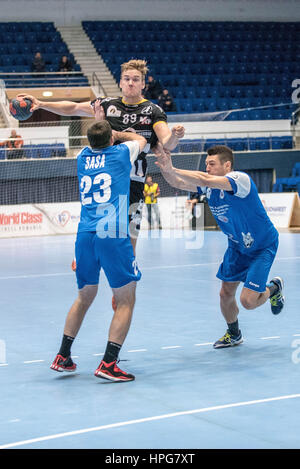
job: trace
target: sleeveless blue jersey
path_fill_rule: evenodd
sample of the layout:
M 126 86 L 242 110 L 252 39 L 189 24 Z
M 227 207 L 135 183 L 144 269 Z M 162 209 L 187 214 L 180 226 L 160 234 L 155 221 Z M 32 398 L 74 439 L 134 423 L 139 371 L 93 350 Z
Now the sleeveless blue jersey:
M 97 231 L 99 238 L 113 237 L 126 237 L 128 233 L 128 221 L 130 174 L 132 164 L 138 156 L 140 151 L 138 141 L 131 141 L 119 145 L 111 146 L 98 150 L 93 150 L 89 147 L 84 148 L 77 157 L 77 171 L 81 201 L 81 210 L 80 221 L 78 227 L 78 232 L 87 231 Z
M 278 233 L 266 212 L 259 197 L 257 189 L 252 179 L 246 173 L 235 171 L 225 174 L 232 186 L 232 191 L 226 191 L 204 187 L 198 187 L 198 193 L 203 193 L 207 196 L 209 207 L 217 222 L 220 228 L 228 237 L 229 245 L 248 255 L 271 245 L 278 239 Z

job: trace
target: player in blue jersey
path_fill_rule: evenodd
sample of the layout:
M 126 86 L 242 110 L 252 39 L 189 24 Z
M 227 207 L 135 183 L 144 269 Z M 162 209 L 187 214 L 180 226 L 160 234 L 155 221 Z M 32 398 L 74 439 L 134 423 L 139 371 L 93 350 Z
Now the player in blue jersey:
M 240 298 L 241 304 L 248 310 L 254 309 L 260 306 L 270 298 L 272 314 L 279 314 L 284 306 L 283 287 L 283 280 L 279 277 L 275 277 L 267 285 L 267 279 L 278 248 L 278 233 L 268 216 L 261 202 L 255 185 L 251 178 L 245 173 L 233 170 L 234 157 L 231 149 L 222 145 L 209 148 L 206 160 L 206 172 L 182 170 L 173 167 L 170 154 L 165 152 L 157 160 L 157 164 L 161 169 L 163 175 L 169 184 L 180 189 L 206 194 L 209 206 L 220 228 L 228 238 L 228 246 L 216 277 L 223 281 L 220 293 L 220 307 L 228 326 L 226 333 L 213 345 L 216 349 L 240 344 L 243 340 L 238 321 L 238 315 L 239 311 L 235 296 L 240 282 L 244 283 Z
M 54 371 L 76 371 L 76 366 L 71 357 L 71 346 L 79 330 L 86 313 L 97 294 L 100 272 L 103 269 L 114 295 L 116 306 L 110 326 L 107 347 L 101 363 L 95 372 L 95 376 L 114 381 L 132 381 L 134 376 L 123 371 L 117 365 L 118 355 L 126 337 L 130 326 L 135 300 L 136 283 L 141 277 L 135 258 L 129 235 L 128 222 L 130 175 L 132 166 L 147 142 L 145 138 L 132 132 L 122 132 L 112 131 L 109 123 L 105 120 L 93 124 L 88 130 L 87 134 L 90 146 L 83 149 L 77 157 L 77 171 L 81 200 L 81 212 L 75 247 L 77 263 L 76 275 L 78 287 L 78 296 L 69 311 L 66 319 L 61 347 L 51 367 Z M 124 143 L 113 146 L 114 139 Z

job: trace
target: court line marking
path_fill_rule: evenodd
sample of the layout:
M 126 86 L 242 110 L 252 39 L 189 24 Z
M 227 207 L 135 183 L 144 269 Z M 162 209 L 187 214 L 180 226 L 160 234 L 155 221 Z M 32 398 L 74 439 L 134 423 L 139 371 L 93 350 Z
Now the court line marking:
M 29 364 L 34 363 L 43 362 L 46 360 L 40 359 L 35 359 L 37 360 L 33 360 L 23 361 L 24 364 Z
M 160 348 L 164 350 L 171 349 L 182 348 L 182 346 L 180 345 L 176 345 L 172 346 L 163 346 Z
M 195 346 L 203 346 L 212 345 L 215 343 L 213 342 L 208 342 L 204 343 L 199 343 L 193 345 Z
M 148 349 L 134 349 L 132 350 L 127 350 L 127 353 L 144 352 L 148 351 L 146 350 Z
M 73 272 L 68 272 L 64 273 L 57 273 L 39 274 L 31 274 L 14 276 L 0 277 L 0 281 L 1 280 L 20 279 L 45 277 L 53 277 L 71 275 L 75 273 Z
M 36 360 L 30 360 L 24 361 L 21 363 L 25 364 L 28 364 L 45 362 L 47 360 L 43 359 L 34 359 Z M 149 350 L 147 349 L 133 349 L 131 350 L 126 350 L 126 353 L 131 353 L 146 352 Z M 271 336 L 267 337 L 261 337 L 256 340 L 266 340 L 279 339 L 282 337 L 280 336 Z M 184 346 L 179 345 L 176 345 L 172 346 L 165 346 L 159 348 L 161 349 L 173 349 L 184 348 Z M 198 343 L 192 345 L 194 346 L 198 346 L 196 347 L 213 345 L 215 343 L 213 342 L 205 342 L 203 343 Z M 103 356 L 104 352 L 100 353 L 93 353 L 92 356 Z M 9 366 L 9 363 L 0 363 L 0 367 Z M 81 357 L 76 355 L 72 355 L 72 359 L 76 359 Z M 295 337 L 299 337 L 300 335 L 300 334 L 294 334 L 291 336 Z M 244 341 L 245 343 L 245 338 Z
M 286 395 L 268 398 L 258 399 L 249 401 L 245 401 L 202 408 L 159 415 L 132 420 L 114 423 L 110 424 L 87 428 L 61 433 L 38 437 L 26 440 L 14 442 L 2 445 L 0 445 L 0 449 L 5 449 L 37 443 L 66 437 L 90 433 L 113 428 L 118 428 L 142 423 L 167 419 L 171 418 L 208 412 L 240 407 L 272 402 L 291 399 L 300 398 L 300 394 L 293 394 L 289 395 Z
M 264 340 L 279 339 L 280 339 L 280 336 L 271 336 L 269 337 L 262 337 L 259 339 Z
M 20 275 L 12 276 L 8 276 L 0 277 L 0 280 L 21 279 L 31 278 L 48 277 L 52 277 L 67 276 L 74 275 L 74 272 L 70 271 L 71 272 L 64 272 L 52 273 L 44 274 L 46 273 L 36 274 Z M 196 267 L 217 265 L 221 264 L 219 260 L 218 262 L 214 262 L 204 263 L 173 265 L 161 266 L 145 267 L 141 267 L 142 270 L 148 271 L 152 270 L 171 269 L 175 269 L 187 267 Z M 291 260 L 299 260 L 300 257 L 287 257 L 285 258 L 278 258 L 274 261 Z

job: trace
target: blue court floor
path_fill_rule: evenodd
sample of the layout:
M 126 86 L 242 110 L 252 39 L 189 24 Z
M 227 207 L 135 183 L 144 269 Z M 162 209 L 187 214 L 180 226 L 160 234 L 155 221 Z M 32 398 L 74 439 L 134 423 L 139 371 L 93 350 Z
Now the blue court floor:
M 226 325 L 219 309 L 219 281 L 215 275 L 226 247 L 226 237 L 218 231 L 161 233 L 154 231 L 148 239 L 145 234 L 138 240 L 137 259 L 143 276 L 137 287 L 137 300 L 131 329 L 121 352 L 121 367 L 135 375 L 137 380 L 127 383 L 113 383 L 93 377 L 106 345 L 109 324 L 112 316 L 110 289 L 103 275 L 98 296 L 91 308 L 73 345 L 72 353 L 79 370 L 73 374 L 56 373 L 49 368 L 60 346 L 66 314 L 77 293 L 75 275 L 69 268 L 73 257 L 75 236 L 63 236 L 4 239 L 0 241 L 0 278 L 1 282 L 0 315 L 0 448 L 38 449 L 169 448 L 285 449 L 300 448 L 300 321 L 299 295 L 300 273 L 300 233 L 280 232 L 280 247 L 270 275 L 281 275 L 285 281 L 286 306 L 279 316 L 272 316 L 269 302 L 253 311 L 240 310 L 239 320 L 245 343 L 230 349 L 214 350 L 211 344 L 225 333 Z

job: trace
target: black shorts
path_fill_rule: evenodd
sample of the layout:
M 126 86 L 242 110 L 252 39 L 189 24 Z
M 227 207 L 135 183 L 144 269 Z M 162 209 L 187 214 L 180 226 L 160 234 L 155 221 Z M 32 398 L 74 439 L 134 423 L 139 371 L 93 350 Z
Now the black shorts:
M 142 182 L 131 180 L 130 185 L 130 197 L 129 201 L 130 205 L 129 210 L 129 215 L 130 233 L 133 234 L 139 231 L 142 218 L 142 214 L 144 202 L 144 196 L 143 192 L 144 188 L 144 183 Z

